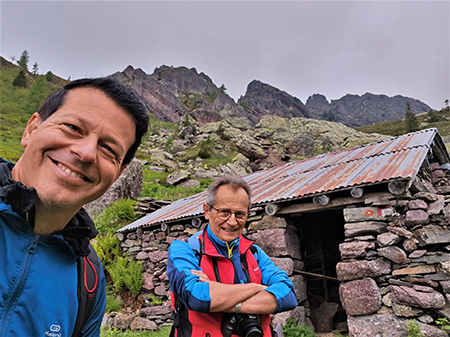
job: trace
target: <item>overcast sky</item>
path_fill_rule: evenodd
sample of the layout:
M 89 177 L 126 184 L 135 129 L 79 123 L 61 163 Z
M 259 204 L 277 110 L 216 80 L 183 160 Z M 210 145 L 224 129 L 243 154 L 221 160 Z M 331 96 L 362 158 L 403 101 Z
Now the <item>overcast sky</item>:
M 67 79 L 102 76 L 124 70 L 129 64 L 150 74 L 161 65 L 193 67 L 209 76 L 217 86 L 225 84 L 228 94 L 236 100 L 245 93 L 248 83 L 256 79 L 285 91 L 306 103 L 307 98 L 314 93 L 322 93 L 329 101 L 350 94 L 385 94 L 389 96 L 401 95 L 418 99 L 435 109 L 443 108 L 445 99 L 450 98 L 450 22 L 450 1 L 442 1 L 196 1 L 1 1 L 0 54 L 8 60 L 13 56 L 18 57 L 26 49 L 30 55 L 29 68 L 37 61 L 40 74 L 48 71 Z

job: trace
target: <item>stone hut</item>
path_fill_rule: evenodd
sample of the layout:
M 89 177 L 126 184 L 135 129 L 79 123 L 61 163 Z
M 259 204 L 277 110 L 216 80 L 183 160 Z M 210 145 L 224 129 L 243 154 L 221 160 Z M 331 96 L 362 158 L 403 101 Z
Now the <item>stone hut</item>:
M 242 176 L 254 191 L 252 207 L 245 234 L 254 240 L 293 280 L 297 291 L 298 307 L 290 312 L 275 315 L 272 321 L 282 323 L 289 317 L 295 317 L 301 324 L 308 325 L 318 332 L 326 332 L 337 329 L 353 337 L 380 336 L 408 336 L 407 329 L 413 319 L 420 326 L 424 336 L 449 336 L 435 324 L 438 318 L 450 318 L 450 158 L 437 129 L 428 129 L 356 148 L 330 153 Z M 130 320 L 135 327 L 162 326 L 172 324 L 168 281 L 165 273 L 168 247 L 173 240 L 185 240 L 205 224 L 202 211 L 205 193 L 201 193 L 166 206 L 121 229 L 118 234 L 123 249 L 144 263 L 144 304 L 139 317 Z M 154 305 L 156 298 L 165 304 Z

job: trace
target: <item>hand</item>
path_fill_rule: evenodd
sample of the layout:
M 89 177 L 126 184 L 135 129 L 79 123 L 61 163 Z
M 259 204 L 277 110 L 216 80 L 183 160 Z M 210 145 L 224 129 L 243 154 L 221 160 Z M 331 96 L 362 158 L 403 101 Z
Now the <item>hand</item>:
M 209 278 L 203 271 L 199 270 L 191 270 L 192 275 L 198 276 L 200 277 L 200 281 L 206 283 L 204 282 L 209 282 L 210 280 Z

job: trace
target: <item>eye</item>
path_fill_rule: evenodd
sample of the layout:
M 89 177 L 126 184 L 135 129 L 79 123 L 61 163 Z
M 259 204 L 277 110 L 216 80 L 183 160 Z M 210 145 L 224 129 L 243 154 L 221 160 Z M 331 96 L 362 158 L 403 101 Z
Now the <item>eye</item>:
M 72 131 L 79 133 L 81 133 L 81 129 L 77 126 L 72 124 L 63 124 Z
M 236 218 L 243 219 L 247 216 L 247 214 L 243 212 L 236 212 L 235 214 Z
M 115 151 L 109 146 L 106 144 L 104 144 L 100 145 L 115 157 L 117 157 L 117 155 Z
M 230 211 L 228 210 L 220 210 L 218 213 L 219 216 L 222 217 L 226 217 L 230 216 Z

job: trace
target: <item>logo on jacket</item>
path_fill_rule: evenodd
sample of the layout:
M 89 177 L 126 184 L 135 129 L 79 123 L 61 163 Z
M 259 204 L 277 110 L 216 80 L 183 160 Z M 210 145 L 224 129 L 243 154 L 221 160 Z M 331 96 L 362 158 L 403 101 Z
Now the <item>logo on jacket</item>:
M 52 324 L 49 329 L 50 330 L 45 331 L 44 336 L 51 337 L 61 337 L 61 332 L 60 334 L 61 327 L 60 325 Z

